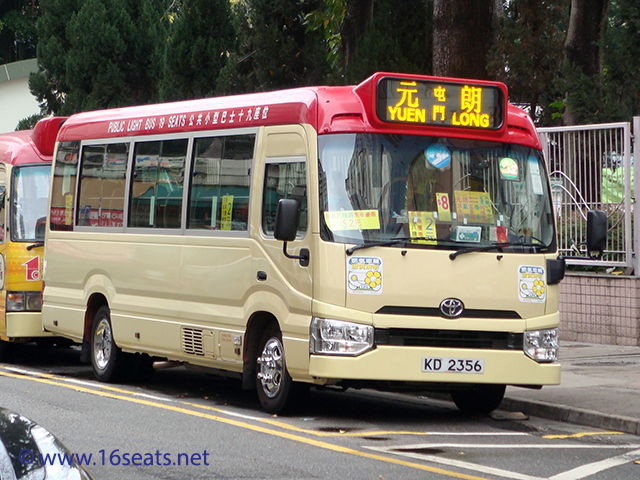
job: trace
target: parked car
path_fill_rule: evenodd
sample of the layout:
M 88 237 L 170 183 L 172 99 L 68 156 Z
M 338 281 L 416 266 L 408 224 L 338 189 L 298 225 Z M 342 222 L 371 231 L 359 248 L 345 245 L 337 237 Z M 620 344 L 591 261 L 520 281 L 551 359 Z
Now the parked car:
M 51 433 L 35 422 L 19 414 L 0 407 L 0 479 L 5 480 L 93 480 L 94 478 L 83 466 L 78 464 L 75 456 L 55 437 Z

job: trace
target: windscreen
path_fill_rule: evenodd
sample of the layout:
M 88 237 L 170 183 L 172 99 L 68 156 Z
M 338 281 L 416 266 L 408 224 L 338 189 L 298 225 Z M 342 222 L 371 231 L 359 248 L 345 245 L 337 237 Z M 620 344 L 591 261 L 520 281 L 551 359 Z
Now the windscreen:
M 47 213 L 51 168 L 50 164 L 41 166 L 25 166 L 14 169 L 12 190 L 11 237 L 13 241 L 27 241 L 44 240 L 44 229 Z
M 531 252 L 547 249 L 553 244 L 554 232 L 550 199 L 541 152 L 523 146 L 465 139 L 401 135 L 365 134 L 333 134 L 319 137 L 319 179 L 321 222 L 321 235 L 324 240 L 344 243 L 367 244 L 405 239 L 407 247 L 456 249 L 509 243 Z

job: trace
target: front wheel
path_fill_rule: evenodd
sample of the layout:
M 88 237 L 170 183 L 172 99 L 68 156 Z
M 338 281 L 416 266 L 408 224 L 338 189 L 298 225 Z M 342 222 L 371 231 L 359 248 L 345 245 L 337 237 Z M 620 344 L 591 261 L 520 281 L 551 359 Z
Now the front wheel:
M 464 413 L 468 415 L 478 415 L 487 414 L 499 407 L 504 397 L 506 385 L 480 384 L 469 388 L 451 391 L 452 398 L 456 406 Z
M 90 343 L 91 347 L 91 361 L 95 377 L 100 381 L 105 382 L 115 382 L 119 380 L 123 377 L 125 366 L 125 356 L 121 350 L 116 346 L 113 336 L 109 308 L 105 306 L 101 306 L 97 311 L 92 324 Z
M 278 328 L 272 324 L 263 333 L 259 345 L 256 369 L 256 385 L 258 397 L 263 408 L 266 412 L 274 414 L 282 412 L 291 406 L 292 400 L 292 380 L 286 367 L 284 348 L 282 342 L 282 335 Z

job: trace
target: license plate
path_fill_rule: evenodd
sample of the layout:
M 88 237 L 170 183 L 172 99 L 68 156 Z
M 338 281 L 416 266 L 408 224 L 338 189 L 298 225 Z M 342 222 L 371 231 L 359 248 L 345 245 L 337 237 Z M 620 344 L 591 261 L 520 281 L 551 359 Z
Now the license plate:
M 448 372 L 457 373 L 480 374 L 484 374 L 484 359 L 429 357 L 422 357 L 422 372 Z

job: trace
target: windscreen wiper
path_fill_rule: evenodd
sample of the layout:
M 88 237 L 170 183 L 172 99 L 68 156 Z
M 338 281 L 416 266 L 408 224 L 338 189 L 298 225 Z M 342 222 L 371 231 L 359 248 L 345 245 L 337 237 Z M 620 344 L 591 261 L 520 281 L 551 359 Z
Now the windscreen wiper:
M 480 252 L 494 250 L 501 250 L 502 248 L 515 247 L 528 247 L 538 249 L 541 251 L 548 249 L 548 246 L 544 245 L 535 245 L 530 243 L 518 242 L 506 242 L 502 243 L 497 243 L 495 244 L 478 246 L 462 248 L 456 251 L 449 254 L 449 258 L 454 261 L 457 256 L 464 254 L 476 252 Z
M 389 246 L 400 243 L 405 243 L 414 240 L 434 240 L 424 237 L 400 237 L 384 241 L 379 241 L 368 243 L 359 244 L 352 247 L 346 250 L 346 255 L 350 256 L 356 251 L 362 249 L 379 246 Z

